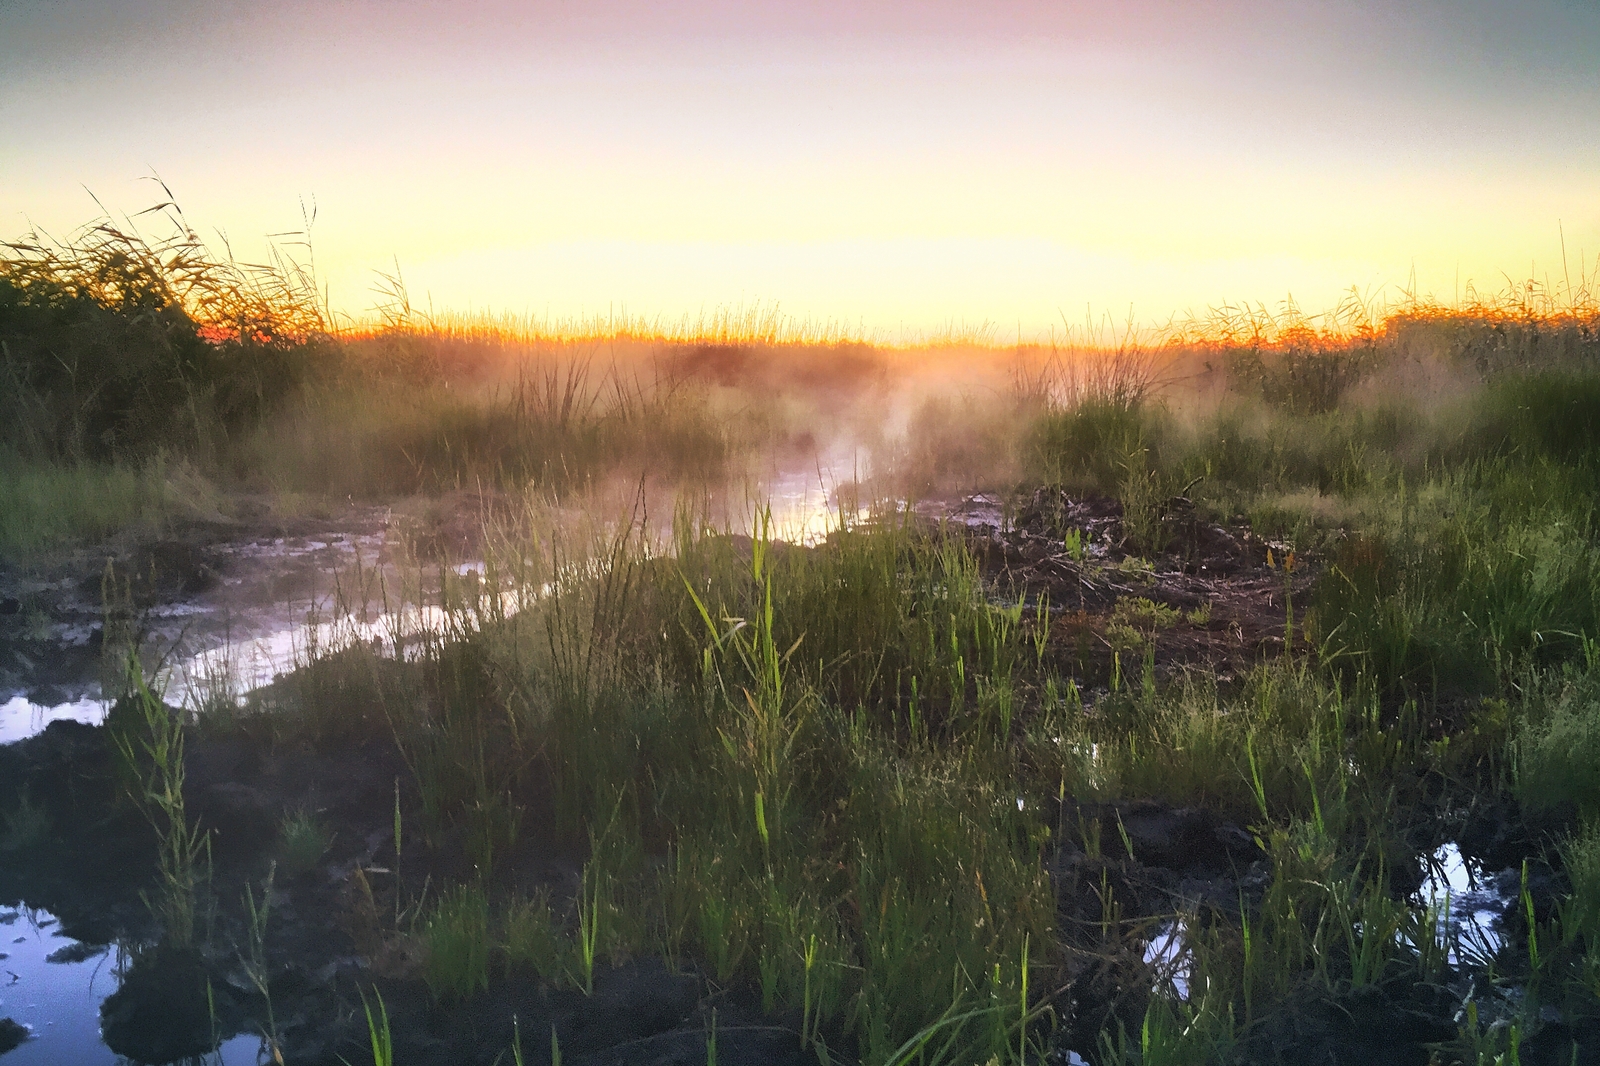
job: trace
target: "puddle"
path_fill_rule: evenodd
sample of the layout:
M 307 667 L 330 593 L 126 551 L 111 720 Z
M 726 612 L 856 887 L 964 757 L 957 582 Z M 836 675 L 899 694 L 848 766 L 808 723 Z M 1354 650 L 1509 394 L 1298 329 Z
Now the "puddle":
M 115 947 L 83 944 L 59 934 L 56 919 L 47 912 L 19 907 L 0 907 L 0 1018 L 9 1017 L 29 1030 L 32 1037 L 3 1057 L 4 1066 L 127 1066 L 127 1061 L 113 1053 L 100 1039 L 100 1004 L 118 988 L 118 959 Z M 257 1066 L 262 1041 L 257 1036 L 241 1035 L 223 1042 L 215 1052 L 201 1060 L 206 1066 Z
M 857 506 L 852 510 L 838 499 L 839 480 L 830 470 L 851 469 L 850 465 L 836 463 L 832 467 L 822 466 L 809 472 L 783 472 L 772 477 L 765 487 L 766 503 L 771 509 L 774 538 L 810 546 L 825 541 L 829 534 L 838 530 L 842 521 L 859 522 L 871 516 L 868 508 Z
M 1186 946 L 1184 924 L 1177 919 L 1162 924 L 1147 943 L 1143 957 L 1145 964 L 1153 971 L 1155 988 L 1183 1002 L 1189 999 L 1192 958 Z
M 409 605 L 395 612 L 340 613 L 340 580 L 364 569 L 367 587 L 354 593 L 374 592 L 378 578 L 394 589 L 404 584 L 388 562 L 391 539 L 385 522 L 373 512 L 352 519 L 369 532 L 323 533 L 311 536 L 260 538 L 215 544 L 206 549 L 224 558 L 222 581 L 207 591 L 147 609 L 141 615 L 146 645 L 160 652 L 175 648 L 180 654 L 164 669 L 165 699 L 179 706 L 198 706 L 213 698 L 236 699 L 304 663 L 314 653 L 365 642 L 402 655 L 422 636 L 445 631 L 453 619 L 439 607 Z M 766 481 L 762 496 L 771 506 L 774 537 L 798 543 L 819 543 L 844 522 L 868 519 L 867 509 L 842 510 L 834 470 L 855 470 L 853 457 L 832 456 L 809 471 L 777 471 Z M 0 693 L 0 744 L 24 740 L 59 719 L 99 725 L 107 710 L 96 681 L 80 676 L 73 685 L 29 689 L 29 695 Z M 61 600 L 46 638 L 55 646 L 85 648 L 96 638 L 102 610 L 86 593 Z M 509 615 L 519 610 L 523 593 L 510 591 L 488 606 Z M 484 576 L 484 562 L 470 560 L 450 567 L 456 577 Z M 998 505 L 985 499 L 976 511 L 998 516 Z
M 30 702 L 25 696 L 17 695 L 0 704 L 0 744 L 15 742 L 37 734 L 54 721 L 73 721 L 88 724 L 99 724 L 104 717 L 105 707 L 98 698 L 83 698 L 51 706 L 43 706 Z
M 1503 943 L 1497 927 L 1501 918 L 1516 901 L 1520 884 L 1507 885 L 1505 874 L 1482 878 L 1476 878 L 1462 856 L 1458 845 L 1452 842 L 1435 850 L 1430 857 L 1426 874 L 1418 895 L 1424 903 L 1431 903 L 1440 908 L 1440 935 L 1449 947 L 1448 961 L 1451 966 L 1469 965 L 1482 966 L 1494 958 Z

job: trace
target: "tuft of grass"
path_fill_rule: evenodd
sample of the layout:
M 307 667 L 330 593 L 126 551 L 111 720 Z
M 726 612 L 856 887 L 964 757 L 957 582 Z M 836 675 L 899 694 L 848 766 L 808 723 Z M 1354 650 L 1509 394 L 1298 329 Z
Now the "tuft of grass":
M 431 992 L 437 999 L 466 999 L 475 992 L 488 987 L 491 955 L 490 913 L 487 895 L 482 885 L 467 884 L 454 887 L 443 892 L 426 922 L 423 937 L 425 952 L 423 976 Z
M 177 950 L 191 947 L 195 939 L 196 887 L 202 857 L 209 861 L 209 834 L 188 821 L 184 796 L 186 727 L 181 712 L 164 704 L 148 687 L 136 654 L 130 654 L 127 663 L 127 693 L 108 716 L 107 725 L 128 777 L 132 797 L 154 829 L 158 845 L 157 858 L 158 883 L 155 897 L 145 900 L 162 924 L 166 943 Z
M 377 1006 L 376 1012 L 363 991 L 362 1000 L 373 1060 L 373 1066 L 394 1066 L 393 1042 L 391 1025 L 386 1005 L 380 993 L 375 988 L 372 993 Z
M 1584 643 L 1589 656 L 1584 668 L 1572 666 L 1558 674 L 1534 678 L 1528 687 L 1517 734 L 1513 740 L 1513 772 L 1518 796 L 1531 808 L 1548 811 L 1570 806 L 1592 818 L 1600 813 L 1600 657 L 1591 641 Z
M 1563 843 L 1561 850 L 1562 864 L 1571 885 L 1563 918 L 1569 932 L 1586 936 L 1592 951 L 1600 947 L 1600 827 L 1590 820 Z
M 542 892 L 531 898 L 514 897 L 507 905 L 502 918 L 502 952 L 507 971 L 531 970 L 544 980 L 555 980 L 564 975 L 570 946 L 563 934 L 552 911 L 547 893 Z
M 333 843 L 331 829 L 313 812 L 303 807 L 286 814 L 280 825 L 278 851 L 281 868 L 291 877 L 313 870 Z

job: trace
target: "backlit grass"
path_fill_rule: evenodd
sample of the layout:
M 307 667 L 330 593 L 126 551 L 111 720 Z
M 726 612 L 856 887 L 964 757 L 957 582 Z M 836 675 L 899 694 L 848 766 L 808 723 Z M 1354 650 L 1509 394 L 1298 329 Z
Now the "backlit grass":
M 1600 335 L 1593 303 L 1529 294 L 1460 307 L 1344 308 L 1327 321 L 1232 310 L 1163 336 L 1084 348 L 890 350 L 844 330 L 810 331 L 763 312 L 680 325 L 625 322 L 549 329 L 420 319 L 402 293 L 378 328 L 339 335 L 282 286 L 262 291 L 300 311 L 272 321 L 205 300 L 255 277 L 200 266 L 193 243 L 146 246 L 118 230 L 62 248 L 22 247 L 3 273 L 7 373 L 33 391 L 6 428 L 11 551 L 168 520 L 179 469 L 202 485 L 378 499 L 470 489 L 494 496 L 479 576 L 444 568 L 397 594 L 435 587 L 445 623 L 399 649 L 324 647 L 268 696 L 200 725 L 266 736 L 275 747 L 392 745 L 407 775 L 397 787 L 394 878 L 365 897 L 385 936 L 422 945 L 421 979 L 437 1001 L 461 1001 L 523 976 L 592 996 L 611 967 L 654 954 L 758 1012 L 824 1061 L 1018 1064 L 1071 1050 L 1106 1064 L 1263 1062 L 1309 1045 L 1331 1018 L 1427 1019 L 1396 1042 L 1421 1062 L 1511 1063 L 1525 1037 L 1560 1041 L 1600 1021 L 1596 639 L 1600 637 Z M 1109 675 L 1060 636 L 1064 612 L 978 557 L 959 527 L 917 517 L 920 498 L 981 488 L 1012 519 L 1041 486 L 1112 502 L 1114 544 L 1057 527 L 1059 571 L 1136 587 L 1075 630 L 1106 645 Z M 1182 532 L 1226 524 L 1271 558 L 1275 637 L 1231 661 L 1155 662 L 1162 639 L 1207 629 L 1213 612 L 1154 599 L 1154 567 L 1204 564 L 1170 549 Z M 841 440 L 866 456 L 847 487 L 866 507 L 810 546 L 782 542 L 765 511 L 748 527 L 707 517 L 757 467 L 804 465 Z M 1420 887 L 1423 857 L 1494 817 L 1498 861 L 1521 874 L 1521 893 L 1492 944 L 1466 942 Z M 1192 815 L 1227 869 L 1172 877 L 1130 818 Z M 576 856 L 560 889 L 527 885 L 521 862 L 541 832 Z M 402 793 L 425 848 L 459 876 L 421 884 L 400 863 Z M 128 389 L 106 337 L 177 376 Z M 286 378 L 237 377 L 229 363 L 270 350 Z M 46 363 L 39 337 L 78 338 L 66 379 Z M 321 857 L 319 826 L 285 826 L 283 849 Z M 629 508 L 601 511 L 606 484 L 634 486 Z M 1289 558 L 1317 568 L 1309 594 L 1295 590 Z M 144 723 L 170 748 L 178 718 Z M 108 388 L 75 393 L 80 371 Z

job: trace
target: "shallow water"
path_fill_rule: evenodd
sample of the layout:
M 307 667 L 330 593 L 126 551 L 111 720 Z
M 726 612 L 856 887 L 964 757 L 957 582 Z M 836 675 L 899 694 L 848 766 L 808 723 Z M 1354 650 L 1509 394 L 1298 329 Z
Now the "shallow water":
M 351 530 L 304 536 L 247 539 L 210 547 L 225 558 L 223 580 L 214 588 L 178 601 L 156 605 L 141 615 L 148 647 L 173 654 L 160 679 L 167 702 L 194 707 L 214 698 L 235 699 L 298 667 L 315 651 L 373 642 L 390 654 L 423 634 L 440 632 L 449 618 L 439 607 L 410 605 L 396 611 L 340 612 L 341 604 L 373 605 L 380 577 L 391 590 L 401 586 L 400 575 L 388 561 L 390 541 L 386 520 L 371 510 L 350 518 Z M 757 498 L 770 507 L 772 536 L 797 543 L 818 543 L 841 525 L 869 517 L 865 508 L 841 511 L 835 469 L 853 470 L 854 456 L 834 456 L 810 470 L 775 470 L 744 510 L 744 524 L 754 526 Z M 0 745 L 28 738 L 58 719 L 97 725 L 108 711 L 95 678 L 81 677 L 66 685 L 0 695 Z M 82 596 L 69 603 L 65 618 L 51 626 L 51 640 L 61 646 L 88 646 L 99 615 L 99 605 Z M 521 607 L 521 592 L 501 592 L 498 608 L 509 615 Z M 452 567 L 458 577 L 484 574 L 482 561 L 468 561 Z M 366 588 L 357 588 L 350 575 L 364 572 Z
M 26 696 L 16 695 L 0 704 L 0 744 L 11 743 L 39 733 L 52 722 L 65 720 L 98 725 L 105 715 L 105 707 L 97 697 L 86 697 L 51 706 L 42 706 L 30 702 Z
M 46 911 L 0 906 L 0 1018 L 8 1017 L 30 1029 L 31 1038 L 4 1056 L 5 1066 L 114 1066 L 127 1063 L 105 1046 L 100 1037 L 100 1004 L 118 988 L 119 974 L 115 947 L 83 944 L 59 934 L 56 919 Z M 225 1041 L 204 1061 L 211 1066 L 257 1066 L 261 1039 L 243 1034 Z
M 1492 959 L 1503 943 L 1497 924 L 1515 900 L 1515 893 L 1508 894 L 1495 878 L 1476 879 L 1462 856 L 1458 845 L 1452 842 L 1439 848 L 1432 854 L 1419 896 L 1425 902 L 1436 902 L 1442 907 L 1448 900 L 1448 912 L 1441 915 L 1441 933 L 1450 947 L 1448 958 L 1450 965 L 1482 964 Z
M 1179 1000 L 1186 1001 L 1190 995 L 1191 956 L 1186 944 L 1184 924 L 1177 919 L 1162 924 L 1147 943 L 1142 959 L 1154 974 L 1157 989 L 1167 992 Z
M 442 630 L 449 618 L 436 606 L 410 606 L 395 612 L 337 616 L 339 578 L 360 567 L 371 573 L 384 565 L 386 533 L 263 539 L 213 546 L 229 557 L 221 584 L 207 592 L 150 609 L 144 619 L 150 642 L 175 651 L 160 677 L 168 702 L 194 706 L 216 697 L 235 699 L 305 662 L 311 652 L 363 642 L 400 654 L 420 634 Z M 123 1063 L 100 1039 L 100 1004 L 118 988 L 119 972 L 114 948 L 90 945 L 81 956 L 55 954 L 78 943 L 58 935 L 54 917 L 43 911 L 0 905 L 0 1013 L 28 1027 L 34 1037 L 3 1058 L 5 1066 L 41 1064 L 108 1065 Z M 836 488 L 816 472 L 779 474 L 768 483 L 773 536 L 796 543 L 817 543 L 845 522 L 867 518 L 864 509 L 841 516 Z M 108 708 L 91 678 L 53 690 L 64 700 L 36 702 L 24 694 L 11 694 L 0 703 L 0 744 L 26 740 L 56 720 L 100 724 Z M 266 1061 L 259 1038 L 244 1034 L 225 1041 L 204 1061 L 215 1066 L 249 1066 Z M 54 627 L 57 644 L 87 645 L 98 608 L 86 601 L 75 604 L 76 616 Z M 521 608 L 523 592 L 500 593 L 498 608 L 508 614 Z M 453 568 L 458 576 L 483 575 L 483 564 L 468 561 Z M 53 691 L 46 687 L 29 693 L 37 698 Z

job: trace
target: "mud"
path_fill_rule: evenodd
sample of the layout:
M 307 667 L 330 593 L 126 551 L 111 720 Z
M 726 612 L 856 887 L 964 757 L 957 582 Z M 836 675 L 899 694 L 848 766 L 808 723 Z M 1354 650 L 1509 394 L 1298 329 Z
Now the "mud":
M 126 535 L 101 544 L 23 563 L 0 560 L 0 704 L 24 703 L 45 708 L 96 699 L 118 649 L 135 644 L 151 653 L 155 663 L 296 625 L 308 609 L 328 604 L 339 575 L 358 561 L 376 567 L 390 561 L 401 525 L 390 508 L 354 505 L 320 516 L 275 517 L 263 502 L 244 500 L 238 521 L 202 521 L 178 525 L 153 538 Z M 403 528 L 423 528 L 420 519 L 410 518 Z
M 438 1004 L 418 976 L 418 954 L 407 929 L 394 925 L 394 799 L 406 771 L 391 745 L 378 743 L 286 749 L 247 734 L 192 738 L 186 786 L 189 816 L 211 834 L 210 861 L 199 889 L 202 928 L 196 949 L 163 947 L 142 894 L 153 892 L 154 838 L 122 787 L 107 728 L 57 722 L 33 738 L 0 748 L 0 809 L 13 810 L 24 794 L 43 814 L 49 828 L 0 861 L 0 897 L 60 915 L 60 935 L 80 941 L 60 950 L 99 954 L 109 942 L 124 945 L 131 959 L 100 1013 L 103 1038 L 113 1052 L 139 1062 L 165 1062 L 209 1052 L 222 1038 L 276 1028 L 277 1043 L 288 1062 L 332 1064 L 369 1054 L 362 1001 L 381 994 L 393 1019 L 397 1061 L 445 1064 L 498 1062 L 513 1040 L 513 1017 L 530 1046 L 547 1049 L 553 1027 L 568 1063 L 704 1063 L 707 1039 L 715 1039 L 719 1062 L 745 1064 L 800 1062 L 797 1020 L 764 1018 L 746 996 L 714 988 L 691 968 L 671 972 L 654 957 L 598 969 L 593 995 L 512 976 L 465 1004 Z M 247 887 L 262 899 L 281 819 L 295 810 L 311 810 L 335 829 L 328 851 L 307 871 L 274 875 L 264 947 L 271 1008 L 247 969 L 250 935 L 242 902 Z M 577 884 L 584 846 L 552 832 L 553 814 L 534 797 L 515 851 L 503 858 L 498 880 L 570 896 Z M 410 891 L 472 876 L 458 841 L 408 830 L 402 842 Z M 424 823 L 402 786 L 405 825 Z
M 953 505 L 947 513 L 960 524 L 989 581 L 1029 605 L 1047 604 L 1053 616 L 1051 643 L 1077 674 L 1109 685 L 1115 673 L 1137 678 L 1147 648 L 1156 678 L 1164 680 L 1186 665 L 1203 665 L 1225 684 L 1269 654 L 1283 654 L 1287 632 L 1297 649 L 1309 646 L 1303 629 L 1290 630 L 1290 619 L 1302 617 L 1323 564 L 1319 557 L 1255 535 L 1242 517 L 1226 525 L 1204 522 L 1186 497 L 1169 498 L 1161 507 L 1157 550 L 1135 544 L 1128 534 L 1121 503 L 1106 497 L 1074 497 L 1058 489 L 1040 488 L 1009 519 L 993 497 L 972 497 Z M 1119 620 L 1118 603 L 1135 608 Z M 1140 601 L 1166 609 L 1156 612 Z

